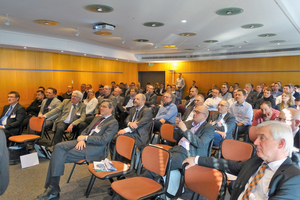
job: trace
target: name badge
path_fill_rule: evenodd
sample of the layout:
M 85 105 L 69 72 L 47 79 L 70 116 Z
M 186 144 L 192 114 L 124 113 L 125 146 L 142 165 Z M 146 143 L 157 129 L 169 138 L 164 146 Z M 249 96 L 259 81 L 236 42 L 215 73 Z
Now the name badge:
M 76 115 L 79 116 L 81 115 L 80 112 L 77 112 Z
M 98 132 L 102 129 L 99 129 L 97 126 L 94 131 L 97 133 L 100 133 Z
M 9 117 L 12 118 L 16 118 L 16 116 L 17 115 L 13 114 Z
M 48 106 L 48 108 L 50 111 L 52 107 L 50 106 Z

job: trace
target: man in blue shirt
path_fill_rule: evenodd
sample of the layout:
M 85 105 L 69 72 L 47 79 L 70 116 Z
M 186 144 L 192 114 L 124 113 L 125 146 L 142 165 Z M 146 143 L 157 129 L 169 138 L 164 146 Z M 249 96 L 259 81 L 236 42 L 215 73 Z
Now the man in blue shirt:
M 154 121 L 154 131 L 160 131 L 160 127 L 163 126 L 161 125 L 166 123 L 169 124 L 175 124 L 175 119 L 177 115 L 178 111 L 176 106 L 173 102 L 172 104 L 172 96 L 171 92 L 168 91 L 164 93 L 163 98 L 163 104 L 159 109 Z
M 246 95 L 246 91 L 241 89 L 238 89 L 236 95 L 236 102 L 230 107 L 229 112 L 231 114 L 236 118 L 236 122 L 238 123 L 238 134 L 242 134 L 247 132 L 248 128 L 252 123 L 253 114 L 252 105 L 246 102 L 245 101 Z

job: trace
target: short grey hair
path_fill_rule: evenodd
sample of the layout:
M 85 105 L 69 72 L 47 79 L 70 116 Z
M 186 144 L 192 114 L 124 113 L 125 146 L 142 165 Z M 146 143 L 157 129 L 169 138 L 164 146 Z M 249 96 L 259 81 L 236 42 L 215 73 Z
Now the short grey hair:
M 287 124 L 283 122 L 275 121 L 271 120 L 273 121 L 267 121 L 262 123 L 257 126 L 258 129 L 262 127 L 266 127 L 266 126 L 270 128 L 270 130 L 272 137 L 276 140 L 284 139 L 285 140 L 285 144 L 284 149 L 287 156 L 291 156 L 292 154 L 293 149 L 294 139 L 293 133 L 291 127 Z
M 83 95 L 80 91 L 76 90 L 74 92 L 73 90 L 73 95 L 74 93 L 78 95 L 76 96 L 82 100 L 83 96 Z
M 111 110 L 111 108 L 114 108 L 113 102 L 111 100 L 107 99 L 103 99 L 100 104 L 100 105 L 105 102 L 106 102 L 110 105 L 108 106 Z

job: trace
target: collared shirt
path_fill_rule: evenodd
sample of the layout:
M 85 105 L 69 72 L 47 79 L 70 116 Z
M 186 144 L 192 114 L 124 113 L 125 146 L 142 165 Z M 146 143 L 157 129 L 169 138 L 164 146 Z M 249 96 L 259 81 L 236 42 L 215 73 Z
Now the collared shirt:
M 155 118 L 155 120 L 158 120 L 163 119 L 172 124 L 175 124 L 175 119 L 177 115 L 178 111 L 176 105 L 173 103 L 169 104 L 171 105 L 165 106 L 160 106 L 159 110 Z
M 130 98 L 126 106 L 125 105 L 126 108 L 133 107 L 133 102 L 135 98 L 135 97 L 131 98 Z
M 72 102 L 71 107 L 68 117 L 64 120 L 65 121 L 63 122 L 68 124 L 73 122 L 70 122 L 72 111 L 74 109 L 76 109 L 76 107 L 77 107 L 79 103 L 78 102 L 75 106 L 75 108 L 74 108 L 73 104 L 74 105 Z M 76 113 L 75 114 L 76 116 Z
M 252 123 L 253 114 L 252 105 L 244 101 L 240 106 L 237 102 L 230 106 L 229 113 L 233 115 L 236 119 L 236 122 L 241 123 L 243 123 L 245 126 L 253 124 Z
M 269 195 L 268 196 L 269 190 L 269 185 L 271 180 L 275 173 L 282 164 L 287 158 L 285 158 L 283 159 L 271 162 L 266 165 L 269 167 L 267 167 L 263 176 L 259 181 L 257 184 L 257 185 L 251 192 L 249 196 L 249 200 L 261 200 L 268 199 Z M 238 199 L 239 200 L 241 200 L 243 196 L 245 191 L 246 190 L 258 171 L 261 167 L 259 167 L 257 171 L 252 175 L 245 186 L 245 189 L 240 195 Z
M 193 118 L 195 106 L 194 106 L 192 111 L 190 113 L 185 121 L 193 120 Z
M 190 149 L 190 141 L 184 137 L 182 137 L 178 143 L 178 145 L 184 147 L 188 152 Z M 201 122 L 200 122 L 197 124 L 196 125 L 194 121 L 192 124 L 192 128 L 190 130 L 194 135 L 195 133 L 198 129 L 205 121 L 205 120 Z
M 176 81 L 176 87 L 179 88 L 183 89 L 185 86 L 185 80 L 182 78 L 177 78 Z
M 188 107 L 195 99 L 195 97 L 191 99 L 190 98 L 189 103 L 184 107 L 188 108 Z
M 127 124 L 128 128 L 127 126 L 124 130 L 125 130 L 127 134 L 128 132 L 131 133 L 132 132 L 131 128 L 129 126 L 129 123 L 132 123 L 130 122 Z M 140 111 L 144 106 L 144 105 L 140 108 L 135 110 L 139 112 L 136 113 L 137 116 Z M 133 118 L 136 118 L 136 116 L 133 116 Z M 134 115 L 135 115 L 135 114 L 134 113 Z
M 275 99 L 283 93 L 278 90 L 276 93 L 272 92 L 272 94 L 274 98 Z
M 4 116 L 5 116 L 10 109 L 11 106 L 12 108 L 8 116 L 6 117 L 2 117 L 2 125 L 4 125 L 4 127 L 7 123 L 7 118 L 8 118 L 10 114 L 15 114 L 13 113 L 12 112 L 14 108 L 18 103 L 17 103 L 13 105 L 10 105 L 7 111 Z
M 210 98 L 208 98 L 204 103 L 203 105 L 210 111 L 217 111 L 217 108 L 219 103 L 222 99 L 219 97 L 212 98 L 214 97 Z
M 105 120 L 111 116 L 111 115 L 105 117 L 104 118 L 95 128 L 91 130 L 89 134 L 86 136 L 85 141 L 87 141 L 88 136 L 91 136 L 97 127 L 99 127 Z M 100 130 L 99 129 L 99 131 L 100 131 Z

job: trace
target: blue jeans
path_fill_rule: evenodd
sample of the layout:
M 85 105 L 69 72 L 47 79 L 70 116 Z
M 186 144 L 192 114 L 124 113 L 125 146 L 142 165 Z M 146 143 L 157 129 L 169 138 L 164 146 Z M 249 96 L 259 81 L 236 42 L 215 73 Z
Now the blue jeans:
M 215 132 L 214 133 L 214 137 L 213 146 L 219 146 L 221 141 L 224 139 L 222 137 L 219 133 Z

